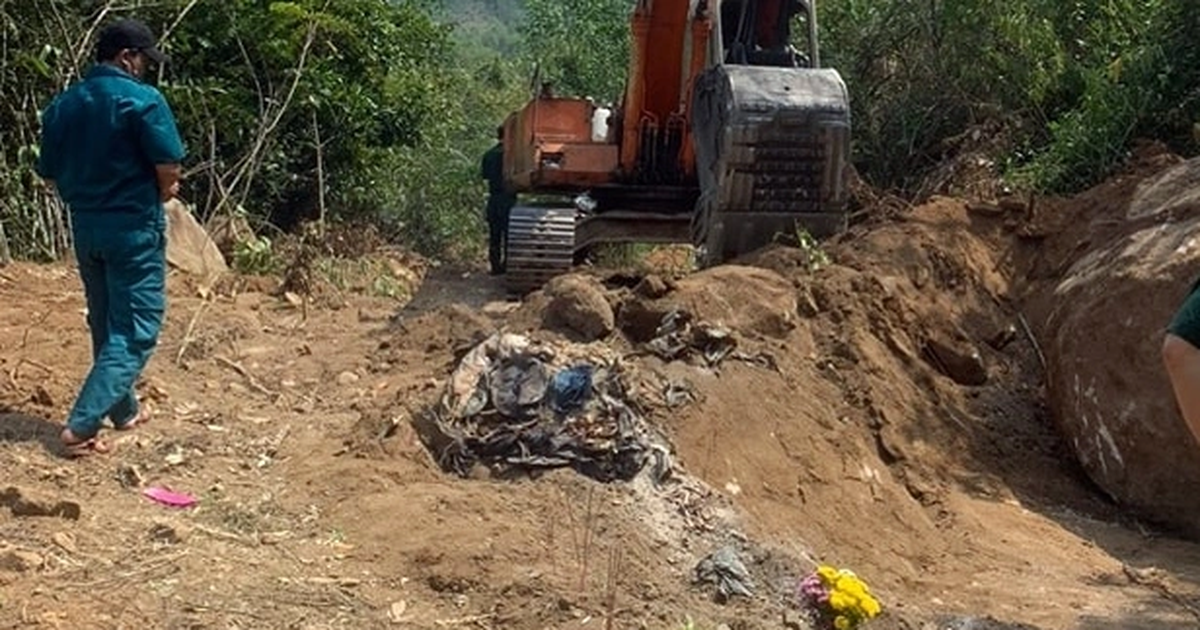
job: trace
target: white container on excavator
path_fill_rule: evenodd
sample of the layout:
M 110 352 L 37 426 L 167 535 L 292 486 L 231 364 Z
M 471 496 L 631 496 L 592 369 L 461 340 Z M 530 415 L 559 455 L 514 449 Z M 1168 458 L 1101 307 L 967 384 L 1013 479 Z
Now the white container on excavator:
M 607 142 L 609 129 L 609 120 L 612 112 L 608 107 L 600 106 L 595 109 L 592 117 L 591 134 L 592 141 L 599 143 Z

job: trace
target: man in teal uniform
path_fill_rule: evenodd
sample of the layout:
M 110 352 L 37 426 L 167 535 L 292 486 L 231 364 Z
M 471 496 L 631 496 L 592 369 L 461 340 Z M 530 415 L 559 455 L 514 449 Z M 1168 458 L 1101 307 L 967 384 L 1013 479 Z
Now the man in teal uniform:
M 1162 349 L 1162 355 L 1178 408 L 1192 436 L 1200 447 L 1200 281 L 1195 281 L 1168 326 Z
M 481 177 L 489 182 L 489 194 L 486 210 L 486 217 L 489 228 L 489 260 L 492 275 L 504 274 L 506 263 L 506 242 L 510 211 L 516 202 L 516 195 L 508 191 L 504 181 L 503 170 L 503 126 L 497 129 L 497 144 L 485 153 L 481 162 Z
M 70 212 L 76 258 L 86 297 L 94 361 L 60 437 L 70 456 L 109 450 L 97 437 L 106 416 L 118 430 L 129 430 L 147 419 L 134 394 L 135 384 L 157 343 L 165 309 L 165 202 L 178 194 L 180 168 L 185 152 L 172 111 L 159 91 L 141 80 L 151 63 L 164 64 L 167 58 L 158 50 L 155 36 L 145 24 L 135 20 L 120 20 L 103 29 L 96 44 L 96 64 L 83 79 L 59 95 L 43 113 L 41 150 L 36 172 L 57 191 Z

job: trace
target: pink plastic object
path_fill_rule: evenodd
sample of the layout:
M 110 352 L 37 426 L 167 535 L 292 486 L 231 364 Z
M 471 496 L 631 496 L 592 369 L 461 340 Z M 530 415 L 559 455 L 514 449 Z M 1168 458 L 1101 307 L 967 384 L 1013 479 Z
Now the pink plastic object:
M 177 493 L 161 487 L 151 487 L 143 491 L 144 496 L 161 504 L 176 507 L 190 507 L 196 504 L 196 499 L 190 495 L 183 493 Z

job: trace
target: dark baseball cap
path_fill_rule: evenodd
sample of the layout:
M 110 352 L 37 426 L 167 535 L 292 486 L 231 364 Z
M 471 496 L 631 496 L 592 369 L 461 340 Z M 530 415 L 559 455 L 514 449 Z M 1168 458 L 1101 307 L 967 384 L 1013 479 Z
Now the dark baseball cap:
M 144 53 L 155 62 L 161 65 L 169 62 L 169 57 L 160 51 L 157 46 L 157 39 L 149 27 L 139 20 L 126 18 L 112 23 L 107 26 L 100 32 L 96 46 L 97 56 L 104 59 L 113 57 L 122 50 L 129 49 L 139 50 Z

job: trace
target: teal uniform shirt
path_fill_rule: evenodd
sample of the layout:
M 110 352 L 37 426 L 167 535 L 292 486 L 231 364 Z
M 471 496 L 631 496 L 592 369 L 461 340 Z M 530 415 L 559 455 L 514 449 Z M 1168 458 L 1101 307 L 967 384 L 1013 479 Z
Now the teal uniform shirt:
M 44 111 L 42 123 L 43 134 L 41 151 L 36 169 L 41 177 L 55 181 L 59 193 L 74 216 L 96 213 L 163 213 L 155 170 L 157 164 L 181 163 L 186 154 L 171 109 L 159 91 L 118 68 L 98 64 L 80 81 L 59 95 Z
M 41 151 L 36 169 L 41 177 L 52 180 L 71 214 L 75 253 L 88 307 L 87 319 L 92 339 L 93 364 L 66 422 L 72 433 L 81 440 L 96 436 L 105 417 L 120 428 L 135 419 L 139 406 L 133 387 L 156 346 L 165 311 L 166 221 L 155 165 L 180 163 L 186 154 L 171 110 L 158 90 L 120 69 L 98 64 L 80 81 L 55 98 L 43 113 Z

